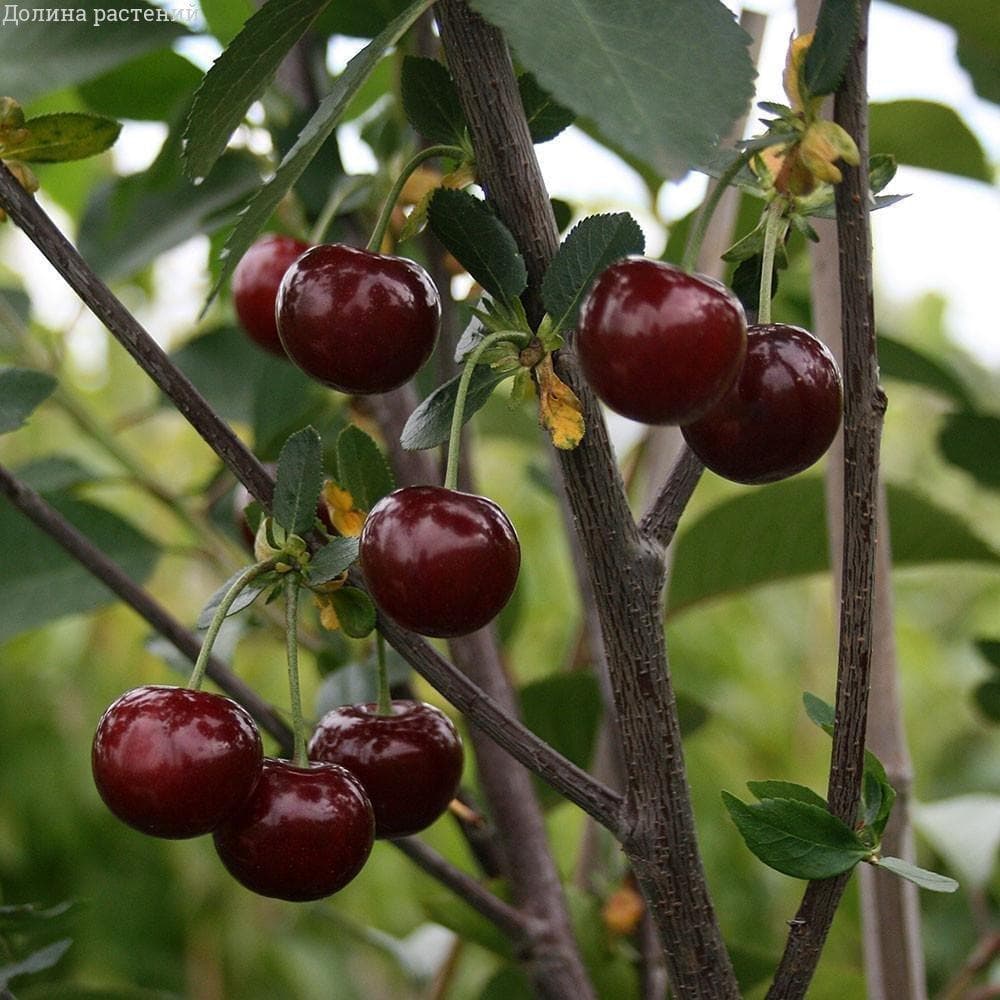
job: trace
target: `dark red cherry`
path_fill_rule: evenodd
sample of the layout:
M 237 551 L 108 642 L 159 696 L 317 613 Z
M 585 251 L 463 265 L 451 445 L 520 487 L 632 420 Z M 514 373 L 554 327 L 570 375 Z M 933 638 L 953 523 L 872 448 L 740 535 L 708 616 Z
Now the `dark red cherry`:
M 463 752 L 461 740 L 451 720 L 435 706 L 413 700 L 394 700 L 391 715 L 379 715 L 375 703 L 344 706 L 328 712 L 319 723 L 309 744 L 310 759 L 340 764 L 360 780 L 371 801 L 375 817 L 376 838 L 405 837 L 424 829 L 444 812 L 455 795 L 462 772 Z
M 360 536 L 360 563 L 371 594 L 379 609 L 405 628 L 428 636 L 451 637 L 470 633 L 489 623 L 507 603 L 516 583 L 520 562 L 520 548 L 514 528 L 499 506 L 485 497 L 434 486 L 415 486 L 399 489 L 383 498 L 370 512 Z
M 338 244 L 316 246 L 298 259 L 283 278 L 278 295 L 277 313 L 280 338 L 289 357 L 311 377 L 337 390 L 353 394 L 383 393 L 404 384 L 420 369 L 433 350 L 440 323 L 439 293 L 424 269 L 412 261 Z
M 745 484 L 761 484 L 788 477 L 809 467 L 827 451 L 840 426 L 842 410 L 842 382 L 837 363 L 824 344 L 804 329 L 782 324 L 757 325 L 749 328 L 747 354 L 742 370 L 726 395 L 707 415 L 681 429 L 688 444 L 705 466 L 723 477 Z
M 374 837 L 374 822 L 371 805 L 358 779 L 340 766 L 322 763 L 303 768 L 285 760 L 265 759 L 260 782 L 246 805 L 213 833 L 216 850 L 228 872 L 245 887 L 260 895 L 292 901 L 318 900 L 339 890 L 358 874 L 370 854 Z
M 587 294 L 581 308 L 576 337 L 577 350 L 585 376 L 599 398 L 615 412 L 645 424 L 684 424 L 699 417 L 718 401 L 731 384 L 743 361 L 746 339 L 746 318 L 739 300 L 725 286 L 708 277 L 691 274 L 665 262 L 631 256 L 605 269 Z
M 214 693 L 167 686 L 144 686 L 126 692 L 107 709 L 99 722 L 92 747 L 92 767 L 95 784 L 106 805 L 120 820 L 145 833 L 167 838 L 187 838 L 209 833 L 248 799 L 261 775 L 262 747 L 258 730 L 249 714 L 234 701 Z
M 309 244 L 292 237 L 269 233 L 254 243 L 237 264 L 232 276 L 232 292 L 235 310 L 242 326 L 253 341 L 270 352 L 283 358 L 286 356 L 278 334 L 275 313 L 276 299 L 279 285 L 286 270 L 299 256 L 309 248 Z

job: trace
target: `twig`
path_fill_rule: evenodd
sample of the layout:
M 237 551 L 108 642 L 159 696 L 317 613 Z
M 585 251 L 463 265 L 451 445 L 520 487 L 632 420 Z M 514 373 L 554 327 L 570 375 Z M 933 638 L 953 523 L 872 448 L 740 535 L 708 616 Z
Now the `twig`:
M 666 548 L 672 540 L 681 516 L 699 481 L 704 467 L 696 455 L 685 445 L 681 450 L 668 478 L 640 522 L 639 529 L 642 534 L 657 542 L 661 547 Z
M 853 136 L 859 148 L 862 168 L 846 168 L 836 191 L 845 381 L 844 449 L 845 453 L 844 506 L 845 528 L 836 713 L 828 797 L 830 812 L 852 825 L 860 797 L 870 676 L 878 493 L 879 441 L 886 398 L 879 387 L 875 338 L 867 176 L 868 151 L 865 58 L 867 47 L 868 0 L 861 3 L 859 32 L 852 57 L 835 100 L 835 120 Z M 809 883 L 796 917 L 768 997 L 785 1000 L 804 996 L 848 877 Z
M 0 490 L 20 511 L 54 540 L 193 663 L 198 658 L 201 642 L 119 567 L 38 494 L 5 468 L 0 465 Z M 247 708 L 267 732 L 275 738 L 286 752 L 292 745 L 291 730 L 275 709 L 217 659 L 213 657 L 209 662 L 207 674 L 224 691 Z

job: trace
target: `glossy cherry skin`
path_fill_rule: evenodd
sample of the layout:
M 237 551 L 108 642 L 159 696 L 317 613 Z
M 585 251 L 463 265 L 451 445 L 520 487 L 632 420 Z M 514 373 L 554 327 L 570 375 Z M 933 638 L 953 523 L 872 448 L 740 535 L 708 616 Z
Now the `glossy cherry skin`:
M 260 895 L 291 901 L 307 901 L 327 897 L 342 888 L 358 874 L 370 854 L 374 837 L 374 822 L 371 805 L 358 779 L 340 766 L 322 763 L 303 768 L 288 761 L 265 758 L 261 779 L 246 805 L 213 833 L 217 853 L 230 874 L 245 887 Z
M 92 747 L 92 769 L 97 790 L 110 810 L 123 822 L 145 833 L 166 838 L 185 838 L 208 834 L 247 800 L 261 776 L 262 750 L 261 737 L 250 715 L 234 701 L 214 693 L 167 686 L 144 686 L 126 692 L 107 709 L 99 722 Z
M 788 477 L 811 466 L 827 451 L 840 426 L 843 400 L 841 376 L 836 361 L 822 342 L 801 328 L 777 323 L 749 327 L 747 356 L 738 378 L 722 400 L 703 418 L 681 429 L 687 443 L 707 468 L 728 479 L 745 484 L 762 484 Z
M 256 241 L 239 261 L 233 273 L 232 290 L 234 305 L 240 324 L 254 342 L 275 355 L 285 358 L 286 354 L 279 338 L 275 314 L 276 298 L 281 279 L 291 264 L 309 248 L 309 244 L 291 237 L 277 234 L 269 234 Z
M 339 244 L 315 246 L 296 261 L 283 278 L 277 300 L 278 329 L 286 354 L 311 377 L 337 390 L 352 394 L 382 393 L 401 386 L 418 371 L 431 354 L 439 331 L 441 309 L 438 291 L 424 269 L 410 260 L 379 254 Z
M 740 368 L 746 347 L 746 322 L 743 308 L 734 294 L 713 279 L 691 274 L 662 261 L 631 257 L 609 266 L 598 278 L 582 302 L 575 343 L 584 373 L 597 396 L 616 413 L 646 424 L 684 424 L 705 414 L 730 386 Z
M 360 563 L 371 595 L 381 611 L 405 628 L 427 636 L 450 637 L 471 633 L 489 623 L 508 602 L 517 580 L 520 563 L 520 548 L 515 530 L 501 508 L 488 498 L 435 486 L 415 486 L 398 489 L 384 498 L 369 512 L 360 539 Z
M 463 768 L 463 752 L 461 740 L 451 720 L 437 708 L 419 701 L 395 700 L 392 704 L 393 715 L 379 715 L 375 703 L 343 706 L 328 712 L 319 723 L 309 744 L 310 759 L 340 764 L 360 780 L 371 801 L 374 812 L 376 838 L 394 838 L 408 836 L 426 828 L 444 812 L 456 793 Z

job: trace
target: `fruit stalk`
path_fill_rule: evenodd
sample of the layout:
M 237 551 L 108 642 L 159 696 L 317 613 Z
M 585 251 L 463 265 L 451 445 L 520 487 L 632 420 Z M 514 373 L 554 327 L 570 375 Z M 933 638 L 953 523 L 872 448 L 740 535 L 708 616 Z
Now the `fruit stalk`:
M 294 573 L 289 573 L 285 581 L 286 617 L 286 646 L 290 704 L 293 735 L 293 763 L 301 767 L 309 767 L 309 762 L 303 716 L 297 654 L 298 650 L 298 599 L 300 582 Z
M 377 679 L 377 713 L 381 716 L 389 716 L 393 714 L 391 694 L 387 666 L 385 640 L 381 631 L 376 631 Z
M 774 264 L 778 240 L 783 239 L 787 224 L 784 214 L 783 198 L 776 197 L 769 205 L 766 211 L 764 242 L 762 254 L 758 306 L 757 325 L 764 325 L 771 322 L 772 291 Z

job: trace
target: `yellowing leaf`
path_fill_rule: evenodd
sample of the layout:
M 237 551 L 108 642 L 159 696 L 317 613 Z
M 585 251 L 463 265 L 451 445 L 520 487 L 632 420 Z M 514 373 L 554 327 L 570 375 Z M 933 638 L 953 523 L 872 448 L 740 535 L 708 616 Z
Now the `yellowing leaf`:
M 810 100 L 807 107 L 807 96 L 802 91 L 803 72 L 806 56 L 814 37 L 812 32 L 793 38 L 790 43 L 787 55 L 783 79 L 784 90 L 793 109 L 800 112 L 808 112 L 823 99 Z
M 356 507 L 351 493 L 329 480 L 324 483 L 322 494 L 322 498 L 334 527 L 339 534 L 346 537 L 356 537 L 360 535 L 365 519 L 365 513 Z
M 540 419 L 543 425 L 549 432 L 553 445 L 561 450 L 571 450 L 577 446 L 585 433 L 585 426 L 580 401 L 572 390 L 557 377 L 552 365 L 551 354 L 547 354 L 535 369 L 539 392 Z
M 331 597 L 321 594 L 314 594 L 313 599 L 314 603 L 319 611 L 319 618 L 321 626 L 325 629 L 331 631 L 335 631 L 340 629 L 340 622 Z

